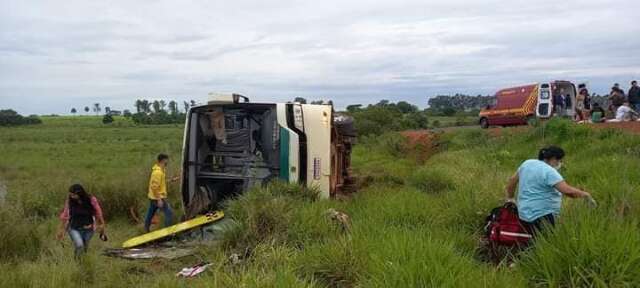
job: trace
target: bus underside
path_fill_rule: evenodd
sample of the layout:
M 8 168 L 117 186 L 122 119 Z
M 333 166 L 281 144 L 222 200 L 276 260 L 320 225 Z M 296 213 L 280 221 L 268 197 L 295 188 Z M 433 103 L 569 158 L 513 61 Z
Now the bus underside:
M 194 107 L 189 112 L 185 129 L 182 194 L 185 217 L 189 219 L 203 212 L 217 210 L 226 199 L 232 198 L 255 186 L 262 185 L 276 178 L 289 182 L 318 187 L 325 192 L 325 198 L 332 196 L 349 183 L 351 146 L 355 139 L 352 120 L 345 120 L 344 116 L 333 118 L 330 106 L 321 105 L 240 103 L 216 104 Z M 295 119 L 292 105 L 298 105 L 305 114 Z

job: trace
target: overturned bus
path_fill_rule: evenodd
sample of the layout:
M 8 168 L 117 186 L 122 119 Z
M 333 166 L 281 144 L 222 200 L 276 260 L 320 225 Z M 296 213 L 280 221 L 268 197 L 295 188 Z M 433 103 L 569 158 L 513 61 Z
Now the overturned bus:
M 320 105 L 293 103 L 251 103 L 248 98 L 238 94 L 224 95 L 211 95 L 211 99 L 207 104 L 193 107 L 188 112 L 185 126 L 182 171 L 182 200 L 186 218 L 191 218 L 200 213 L 218 209 L 223 201 L 240 194 L 252 187 L 276 179 L 318 188 L 321 198 L 329 198 L 341 193 L 351 180 L 350 171 L 350 154 L 356 136 L 352 117 L 335 113 L 331 105 Z

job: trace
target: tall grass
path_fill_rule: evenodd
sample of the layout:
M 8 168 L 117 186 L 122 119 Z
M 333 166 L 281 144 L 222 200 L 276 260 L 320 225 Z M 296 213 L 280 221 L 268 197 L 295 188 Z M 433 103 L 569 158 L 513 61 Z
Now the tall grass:
M 139 233 L 126 219 L 128 207 L 144 202 L 148 170 L 156 153 L 165 152 L 178 156 L 181 148 L 181 129 L 175 126 L 147 127 L 142 126 L 104 127 L 74 119 L 49 121 L 45 118 L 44 129 L 32 127 L 0 129 L 0 178 L 7 180 L 9 208 L 0 211 L 0 287 L 57 287 L 80 286 L 111 287 L 490 287 L 633 287 L 640 283 L 640 237 L 638 233 L 640 214 L 640 178 L 636 177 L 640 167 L 640 137 L 609 130 L 596 130 L 556 120 L 527 129 L 502 129 L 498 135 L 477 129 L 466 129 L 444 134 L 439 141 L 443 149 L 423 163 L 410 156 L 397 133 L 363 139 L 353 152 L 353 171 L 369 182 L 347 201 L 317 199 L 317 190 L 281 183 L 254 189 L 227 203 L 226 214 L 233 220 L 221 246 L 205 245 L 197 247 L 195 255 L 176 260 L 128 261 L 102 257 L 99 252 Z M 592 192 L 600 206 L 592 211 L 583 201 L 565 200 L 559 223 L 553 232 L 540 238 L 533 248 L 521 254 L 514 268 L 497 267 L 478 259 L 479 239 L 484 218 L 490 209 L 502 204 L 504 185 L 523 160 L 536 157 L 538 149 L 549 144 L 561 145 L 568 152 L 562 173 L 568 182 Z M 102 201 L 109 219 L 108 230 L 112 242 L 103 243 L 94 238 L 85 261 L 74 261 L 68 239 L 61 243 L 52 240 L 58 222 L 56 218 L 69 184 L 80 181 Z M 202 261 L 209 261 L 215 265 L 196 279 L 187 281 L 174 277 L 176 271 Z M 348 214 L 352 224 L 350 232 L 345 232 L 325 214 L 330 207 Z M 170 198 L 177 205 L 177 187 L 170 186 Z M 171 173 L 178 170 L 174 160 Z

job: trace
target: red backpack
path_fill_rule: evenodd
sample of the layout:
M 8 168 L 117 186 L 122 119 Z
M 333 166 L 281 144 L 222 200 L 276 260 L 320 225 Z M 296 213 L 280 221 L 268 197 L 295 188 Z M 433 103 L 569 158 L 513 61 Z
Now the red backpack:
M 485 236 L 492 247 L 503 246 L 526 246 L 532 238 L 532 236 L 527 230 L 521 222 L 518 215 L 516 203 L 509 202 L 504 205 L 505 206 L 494 208 L 491 213 L 486 219 L 487 223 L 485 227 Z

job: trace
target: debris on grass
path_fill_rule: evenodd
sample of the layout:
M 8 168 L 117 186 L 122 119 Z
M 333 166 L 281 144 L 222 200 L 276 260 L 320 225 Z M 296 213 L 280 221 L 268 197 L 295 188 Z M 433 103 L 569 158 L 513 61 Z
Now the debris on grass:
M 176 274 L 176 277 L 192 278 L 205 271 L 208 267 L 212 266 L 212 263 L 203 262 L 198 264 L 191 267 L 186 267 L 184 268 Z
M 194 253 L 194 249 L 190 248 L 176 247 L 150 247 L 146 248 L 120 249 L 108 249 L 104 251 L 104 255 L 112 257 L 116 257 L 133 260 L 142 259 L 154 259 L 159 258 L 171 260 L 180 258 L 195 254 Z
M 350 216 L 343 212 L 337 210 L 333 208 L 331 208 L 327 210 L 326 209 L 325 214 L 329 219 L 335 223 L 340 227 L 342 232 L 346 232 L 346 233 L 350 232 L 351 228 L 351 223 Z

